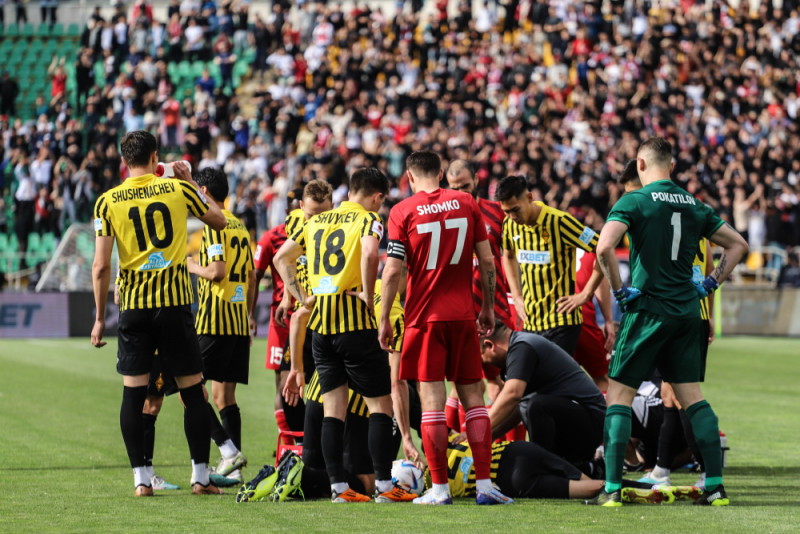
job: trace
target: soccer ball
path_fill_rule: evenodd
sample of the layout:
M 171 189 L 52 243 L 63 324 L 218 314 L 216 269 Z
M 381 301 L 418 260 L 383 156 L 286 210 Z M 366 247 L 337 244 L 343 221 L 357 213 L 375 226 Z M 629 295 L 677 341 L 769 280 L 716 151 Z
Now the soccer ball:
M 418 468 L 414 463 L 407 460 L 395 460 L 392 465 L 391 475 L 393 483 L 414 494 L 419 495 L 423 493 L 425 484 L 423 471 Z

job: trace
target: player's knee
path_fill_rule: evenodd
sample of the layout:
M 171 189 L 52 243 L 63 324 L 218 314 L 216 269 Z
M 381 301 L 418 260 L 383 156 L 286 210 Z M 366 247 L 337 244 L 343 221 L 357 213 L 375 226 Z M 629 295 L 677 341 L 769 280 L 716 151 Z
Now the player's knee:
M 145 404 L 143 409 L 143 413 L 153 416 L 157 416 L 159 414 L 163 404 L 163 396 L 155 396 L 149 395 L 146 399 Z

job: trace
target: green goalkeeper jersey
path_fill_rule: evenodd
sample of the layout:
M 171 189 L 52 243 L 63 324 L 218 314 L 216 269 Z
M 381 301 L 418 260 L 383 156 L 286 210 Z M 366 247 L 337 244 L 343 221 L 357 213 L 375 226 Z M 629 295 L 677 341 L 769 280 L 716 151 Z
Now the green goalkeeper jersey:
M 607 221 L 618 221 L 627 225 L 630 245 L 631 286 L 642 290 L 643 296 L 631 303 L 630 311 L 642 310 L 662 315 L 676 317 L 700 317 L 700 304 L 692 282 L 694 256 L 701 238 L 711 236 L 724 224 L 721 218 L 710 208 L 693 197 L 670 180 L 660 180 L 635 191 L 627 193 L 616 203 L 608 217 Z

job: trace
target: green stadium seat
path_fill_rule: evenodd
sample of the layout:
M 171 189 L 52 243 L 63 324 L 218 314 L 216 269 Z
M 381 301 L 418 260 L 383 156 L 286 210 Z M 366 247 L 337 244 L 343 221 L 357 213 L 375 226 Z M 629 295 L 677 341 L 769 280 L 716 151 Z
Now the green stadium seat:
M 31 232 L 28 237 L 28 245 L 27 250 L 30 251 L 39 250 L 41 242 L 41 238 L 39 234 L 35 232 Z
M 81 29 L 77 23 L 72 23 L 67 27 L 67 31 L 66 33 L 67 37 L 71 37 L 76 38 L 81 36 Z
M 5 29 L 4 32 L 4 37 L 12 38 L 15 37 L 19 36 L 19 29 L 18 25 L 10 23 Z
M 64 28 L 63 24 L 59 23 L 55 23 L 57 24 L 54 24 L 51 30 L 51 35 L 55 37 L 62 37 L 64 34 Z
M 51 33 L 51 29 L 49 24 L 43 23 L 38 25 L 35 35 L 41 37 L 49 37 Z
M 30 38 L 34 36 L 34 27 L 32 23 L 25 23 L 20 31 L 20 36 L 23 37 Z
M 0 253 L 1 253 L 7 250 L 9 245 L 9 240 L 7 235 L 3 233 L 4 234 L 0 234 Z
M 48 232 L 41 235 L 41 249 L 47 252 L 51 253 L 55 251 L 57 247 L 57 242 L 55 236 L 52 232 Z

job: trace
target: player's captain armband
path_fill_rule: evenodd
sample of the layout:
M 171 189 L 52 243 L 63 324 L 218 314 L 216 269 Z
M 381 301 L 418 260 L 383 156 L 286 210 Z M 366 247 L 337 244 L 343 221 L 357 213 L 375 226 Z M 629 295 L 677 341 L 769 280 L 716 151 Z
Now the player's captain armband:
M 387 251 L 387 256 L 393 258 L 403 261 L 405 258 L 405 249 L 403 243 L 399 241 L 395 240 L 390 240 L 388 244 Z
M 101 218 L 98 218 L 94 219 L 94 230 L 97 231 L 102 231 L 103 227 L 103 219 Z
M 517 255 L 517 261 L 522 264 L 529 264 L 546 265 L 551 263 L 551 256 L 550 251 L 540 251 L 518 250 Z
M 207 250 L 208 254 L 209 257 L 218 256 L 222 256 L 223 254 L 223 245 L 221 244 L 214 244 L 210 246 L 209 246 Z
M 596 234 L 591 228 L 586 227 L 579 238 L 582 242 L 588 245 L 592 240 Z
M 378 222 L 377 220 L 372 222 L 371 232 L 378 235 L 377 236 L 378 240 L 382 239 L 384 228 L 383 229 L 383 225 L 379 220 Z

